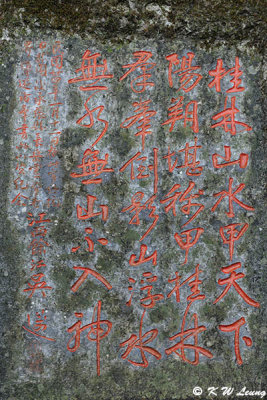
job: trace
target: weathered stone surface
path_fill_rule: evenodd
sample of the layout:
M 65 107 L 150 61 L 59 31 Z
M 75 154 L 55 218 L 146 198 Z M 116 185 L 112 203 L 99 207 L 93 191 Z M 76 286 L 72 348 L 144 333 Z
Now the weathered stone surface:
M 264 183 L 266 166 L 264 156 L 264 103 L 263 2 L 214 2 L 152 2 L 143 4 L 134 1 L 101 3 L 83 2 L 2 2 L 1 85 L 1 147 L 1 270 L 1 399 L 175 399 L 208 398 L 208 387 L 235 387 L 232 399 L 245 385 L 248 390 L 266 390 L 265 342 L 266 338 L 265 315 L 266 255 L 264 251 Z M 19 62 L 26 59 L 22 43 L 32 40 L 34 47 L 29 60 L 35 63 L 39 42 L 47 42 L 49 69 L 54 41 L 60 41 L 64 54 L 58 101 L 63 104 L 59 117 L 61 134 L 55 159 L 58 163 L 55 183 L 59 189 L 55 197 L 61 207 L 47 207 L 51 182 L 48 151 L 50 142 L 49 129 L 52 121 L 48 104 L 51 85 L 46 79 L 44 112 L 46 117 L 40 171 L 40 208 L 34 208 L 26 202 L 25 206 L 17 206 L 12 202 L 17 193 L 16 187 L 18 147 L 21 139 L 16 130 L 21 125 L 19 79 L 24 79 Z M 68 84 L 68 80 L 75 77 L 86 49 L 107 59 L 108 70 L 115 78 L 100 82 L 108 85 L 108 91 L 95 95 L 92 105 L 105 107 L 102 117 L 109 122 L 108 131 L 96 147 L 101 158 L 109 154 L 108 166 L 115 172 L 104 174 L 102 185 L 84 185 L 69 175 L 75 172 L 84 152 L 96 137 L 100 125 L 88 129 L 75 122 L 84 115 L 84 105 L 89 93 L 80 91 L 78 83 Z M 173 355 L 167 356 L 164 350 L 170 346 L 169 337 L 179 333 L 190 290 L 181 293 L 181 303 L 166 298 L 172 287 L 168 280 L 177 270 L 184 280 L 194 272 L 197 263 L 203 271 L 201 291 L 207 298 L 192 305 L 191 312 L 198 312 L 199 323 L 207 328 L 199 337 L 199 345 L 213 353 L 212 360 L 201 356 L 199 365 L 191 365 Z M 138 267 L 129 266 L 129 257 L 140 250 L 140 238 L 151 223 L 148 211 L 140 215 L 141 225 L 129 225 L 132 215 L 120 211 L 129 206 L 133 195 L 138 191 L 144 192 L 146 201 L 153 193 L 153 179 L 130 180 L 130 170 L 118 171 L 139 150 L 152 164 L 155 147 L 159 155 L 159 180 L 156 204 L 159 217 L 157 225 L 144 240 L 150 254 L 157 248 L 159 261 L 154 268 L 151 262 Z M 136 290 L 131 307 L 125 305 L 130 298 L 128 277 L 141 280 L 141 274 L 149 270 L 158 276 L 153 293 L 163 293 L 165 298 L 145 314 L 143 330 L 158 329 L 158 337 L 150 344 L 162 354 L 161 360 L 148 356 L 149 368 L 137 367 L 122 359 L 123 349 L 119 345 L 138 331 L 143 308 L 139 304 L 143 294 Z M 211 128 L 213 115 L 223 110 L 226 91 L 230 86 L 229 75 L 222 80 L 222 94 L 207 86 L 210 81 L 209 70 L 215 69 L 217 59 L 222 58 L 225 69 L 234 66 L 235 57 L 239 57 L 245 91 L 236 94 L 239 113 L 236 118 L 252 127 L 252 131 L 232 136 L 221 128 Z M 49 244 L 45 255 L 47 284 L 53 288 L 44 299 L 40 293 L 30 299 L 24 291 L 30 278 L 31 259 L 30 246 L 32 238 L 27 218 L 28 212 L 36 213 L 46 211 L 51 222 L 47 227 L 46 239 Z M 74 312 L 84 312 L 84 324 L 91 322 L 94 307 L 100 299 L 102 303 L 101 317 L 112 322 L 111 332 L 101 343 L 101 376 L 96 375 L 96 345 L 84 337 L 77 352 L 69 352 L 66 347 L 71 335 L 66 331 L 76 320 Z M 177 206 L 177 217 L 166 213 L 160 201 L 174 184 L 179 184 L 184 192 L 190 180 L 196 183 L 196 190 L 203 190 L 204 211 L 186 228 L 181 228 L 186 220 Z M 177 92 L 178 84 L 169 88 L 165 55 L 175 53 L 185 57 L 189 51 L 195 53 L 194 64 L 201 66 L 202 79 L 190 93 Z M 119 82 L 124 72 L 122 66 L 133 61 L 133 52 L 140 50 L 151 51 L 156 65 L 151 72 L 151 80 L 156 84 L 141 94 L 134 93 L 130 87 L 131 76 Z M 185 168 L 169 173 L 166 160 L 162 159 L 169 149 L 177 151 L 184 148 L 186 142 L 194 143 L 194 136 L 202 147 L 197 154 L 204 172 L 198 177 L 187 176 Z M 168 126 L 160 125 L 167 119 L 172 97 L 184 96 L 184 104 L 198 100 L 199 133 L 195 134 L 180 121 L 171 133 Z M 232 289 L 218 304 L 212 304 L 223 288 L 216 283 L 222 277 L 221 267 L 240 261 L 246 277 L 239 282 L 249 296 L 261 304 L 260 309 L 250 306 Z M 98 197 L 97 206 L 109 204 L 109 217 L 107 221 L 95 218 L 89 221 L 94 233 L 95 248 L 93 254 L 86 251 L 84 228 L 90 225 L 76 219 L 76 204 L 85 207 L 88 193 Z M 119 128 L 124 120 L 134 114 L 132 102 L 151 99 L 150 107 L 158 113 L 151 119 L 152 134 L 146 137 L 143 152 L 140 137 L 134 137 L 135 127 L 128 129 Z M 214 213 L 210 211 L 216 200 L 212 195 L 227 189 L 230 175 L 234 180 L 235 189 L 242 181 L 246 186 L 239 198 L 243 202 L 255 208 L 254 212 L 235 206 L 236 218 L 227 218 L 227 200 L 223 200 Z M 247 320 L 241 334 L 252 338 L 254 346 L 248 347 L 240 340 L 243 365 L 238 365 L 235 357 L 233 333 L 225 334 L 218 329 L 219 324 L 230 324 L 243 316 Z M 27 313 L 33 314 L 43 308 L 47 310 L 47 336 L 57 340 L 52 342 L 36 338 L 23 329 L 27 321 Z M 234 166 L 218 170 L 213 169 L 211 156 L 215 153 L 223 154 L 223 145 L 231 145 L 232 159 L 237 159 L 240 153 L 249 153 L 249 163 L 245 169 Z M 188 263 L 183 265 L 185 255 L 174 239 L 174 233 L 199 226 L 206 230 L 199 242 L 189 252 Z M 250 226 L 235 246 L 234 257 L 230 262 L 228 246 L 222 244 L 219 227 L 236 222 Z M 87 266 L 97 271 L 112 284 L 110 292 L 95 279 L 87 279 L 75 294 L 70 289 L 79 276 L 72 266 Z M 27 141 L 29 148 L 24 150 L 27 168 L 34 166 L 31 159 L 34 143 L 32 134 Z M 34 124 L 33 112 L 35 105 L 33 96 L 29 102 L 29 126 Z M 108 246 L 102 246 L 96 240 L 102 236 L 109 240 Z M 192 395 L 196 386 L 203 388 L 203 396 Z M 33 183 L 33 170 L 28 170 L 25 179 Z M 32 87 L 38 74 L 33 69 L 30 73 Z M 71 248 L 79 245 L 82 249 L 72 254 Z M 225 398 L 219 388 L 217 399 Z M 131 354 L 132 359 L 138 359 L 138 352 Z M 248 395 L 240 398 L 261 398 Z

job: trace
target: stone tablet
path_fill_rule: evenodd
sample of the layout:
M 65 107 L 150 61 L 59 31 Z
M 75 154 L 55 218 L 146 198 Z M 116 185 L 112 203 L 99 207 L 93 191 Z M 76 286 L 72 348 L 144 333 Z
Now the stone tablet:
M 245 42 L 217 41 L 209 45 L 195 36 L 135 35 L 119 43 L 89 32 L 73 34 L 58 30 L 43 31 L 36 26 L 17 38 L 4 28 L 1 56 L 1 172 L 2 185 L 1 284 L 2 378 L 1 399 L 155 399 L 265 398 L 264 363 L 264 295 L 266 281 L 264 247 L 264 170 L 263 59 L 262 50 Z M 157 15 L 159 9 L 166 16 L 158 4 L 147 10 Z

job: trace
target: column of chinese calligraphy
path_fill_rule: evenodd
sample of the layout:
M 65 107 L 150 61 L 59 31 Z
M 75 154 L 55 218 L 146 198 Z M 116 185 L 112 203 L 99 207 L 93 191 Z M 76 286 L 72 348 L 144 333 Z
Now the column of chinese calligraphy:
M 31 233 L 32 239 L 30 243 L 31 253 L 31 266 L 30 270 L 32 274 L 28 282 L 26 287 L 23 291 L 31 299 L 35 298 L 40 293 L 44 299 L 53 288 L 46 283 L 45 270 L 47 266 L 45 258 L 46 252 L 49 246 L 46 237 L 51 220 L 46 217 L 47 213 L 43 212 L 34 217 L 32 213 L 28 213 L 28 224 L 31 229 Z M 38 337 L 51 341 L 55 341 L 55 339 L 46 336 L 45 332 L 47 328 L 45 321 L 47 317 L 45 314 L 46 310 L 43 307 L 42 310 L 35 313 L 35 320 L 31 319 L 31 314 L 27 313 L 27 324 L 23 325 L 23 328 L 28 332 Z
M 249 296 L 241 285 L 237 281 L 245 277 L 245 273 L 242 270 L 242 264 L 236 255 L 235 245 L 249 229 L 249 223 L 238 220 L 238 213 L 240 216 L 240 208 L 249 212 L 254 212 L 253 206 L 241 201 L 240 196 L 246 185 L 237 181 L 232 176 L 233 170 L 228 167 L 240 168 L 241 171 L 247 168 L 249 157 L 248 153 L 240 153 L 237 159 L 232 157 L 231 138 L 235 136 L 251 134 L 252 128 L 246 123 L 241 121 L 238 115 L 240 112 L 237 107 L 237 103 L 242 100 L 242 92 L 246 89 L 243 85 L 242 78 L 243 72 L 241 68 L 239 58 L 235 57 L 232 61 L 234 65 L 230 68 L 224 68 L 224 64 L 222 59 L 217 60 L 216 68 L 209 71 L 209 75 L 213 78 L 210 82 L 208 86 L 218 93 L 224 93 L 224 109 L 211 118 L 215 121 L 211 128 L 220 128 L 224 130 L 228 136 L 227 144 L 222 148 L 220 154 L 215 152 L 212 156 L 213 167 L 218 171 L 225 168 L 229 170 L 228 179 L 224 184 L 227 188 L 213 195 L 217 200 L 210 211 L 215 212 L 219 206 L 223 208 L 223 200 L 227 198 L 228 204 L 228 210 L 225 214 L 231 223 L 220 227 L 219 231 L 222 242 L 228 249 L 228 253 L 231 264 L 222 267 L 221 271 L 224 275 L 218 279 L 218 283 L 222 288 L 221 292 L 214 302 L 216 304 L 222 301 L 229 291 L 235 291 L 248 306 L 259 308 L 260 304 Z M 241 317 L 229 324 L 223 324 L 219 325 L 219 329 L 223 332 L 232 332 L 232 338 L 234 341 L 234 345 L 236 360 L 238 364 L 243 364 L 240 348 L 240 343 L 241 327 L 246 324 L 246 320 L 243 314 Z M 246 346 L 252 346 L 252 338 L 245 335 L 241 337 Z M 224 82 L 224 89 L 220 86 Z
M 175 294 L 176 302 L 180 304 L 180 289 L 185 283 L 189 286 L 191 293 L 187 298 L 187 305 L 183 317 L 180 331 L 168 339 L 177 342 L 165 350 L 166 355 L 175 354 L 188 364 L 199 365 L 200 355 L 212 359 L 213 355 L 210 351 L 199 345 L 199 335 L 207 329 L 204 325 L 199 325 L 197 309 L 192 307 L 195 302 L 206 298 L 199 287 L 202 283 L 200 276 L 203 272 L 200 265 L 196 264 L 194 273 L 181 282 L 183 266 L 190 262 L 190 249 L 197 245 L 200 238 L 204 233 L 204 228 L 198 225 L 197 217 L 204 209 L 202 202 L 197 199 L 205 193 L 202 189 L 197 190 L 197 178 L 201 176 L 203 168 L 197 160 L 199 150 L 203 147 L 198 143 L 199 139 L 196 135 L 193 143 L 186 142 L 183 149 L 178 150 L 184 161 L 182 165 L 178 165 L 178 155 L 173 159 L 175 152 L 169 149 L 167 156 L 169 172 L 173 173 L 174 169 L 186 168 L 186 175 L 190 179 L 186 188 L 185 180 L 181 179 L 183 185 L 175 183 L 170 190 L 160 202 L 165 205 L 164 209 L 166 213 L 172 212 L 176 218 L 176 205 L 178 201 L 184 205 L 179 209 L 184 216 L 182 220 L 181 231 L 175 233 L 174 238 L 181 250 L 185 252 L 185 259 L 179 271 L 175 271 L 175 276 L 170 276 L 168 282 L 175 286 L 168 294 L 168 298 Z M 169 135 L 174 135 L 177 122 L 182 120 L 184 128 L 189 128 L 195 135 L 199 133 L 198 110 L 198 102 L 195 98 L 195 89 L 203 78 L 200 65 L 196 65 L 195 55 L 192 51 L 183 56 L 176 53 L 165 56 L 168 63 L 168 81 L 170 88 L 178 87 L 178 91 L 184 95 L 170 99 L 172 104 L 168 109 L 168 118 L 162 125 L 169 125 Z
M 153 134 L 151 126 L 151 121 L 157 113 L 153 108 L 152 102 L 149 98 L 150 90 L 154 90 L 155 84 L 151 78 L 152 76 L 151 72 L 156 65 L 153 61 L 153 56 L 151 51 L 137 51 L 133 53 L 134 61 L 121 67 L 126 71 L 120 78 L 120 82 L 125 79 L 131 79 L 130 84 L 131 90 L 138 99 L 132 103 L 133 111 L 133 115 L 127 118 L 121 123 L 120 127 L 128 130 L 130 136 L 134 130 L 134 135 L 141 140 L 141 149 L 134 155 L 120 168 L 120 173 L 124 172 L 128 168 L 130 172 L 131 181 L 153 178 L 153 188 L 147 196 L 143 191 L 137 191 L 132 197 L 130 205 L 123 208 L 120 212 L 134 214 L 128 224 L 140 225 L 141 214 L 144 215 L 144 210 L 149 210 L 149 219 L 152 219 L 152 223 L 145 231 L 140 239 L 140 243 L 139 254 L 132 254 L 129 259 L 129 263 L 130 267 L 138 268 L 138 271 L 141 276 L 136 279 L 129 277 L 129 284 L 128 289 L 130 293 L 130 297 L 126 304 L 130 307 L 132 306 L 133 296 L 139 289 L 144 295 L 140 300 L 139 304 L 142 308 L 140 323 L 138 334 L 133 333 L 131 337 L 120 343 L 120 347 L 125 348 L 121 357 L 133 365 L 146 368 L 149 364 L 147 357 L 148 353 L 158 360 L 161 359 L 161 354 L 156 348 L 146 345 L 154 341 L 158 335 L 158 329 L 154 329 L 144 332 L 143 324 L 149 310 L 154 308 L 158 301 L 162 301 L 164 297 L 162 293 L 153 294 L 154 289 L 153 284 L 157 281 L 158 277 L 147 268 L 141 275 L 141 265 L 152 262 L 153 266 L 157 266 L 157 250 L 152 251 L 148 256 L 148 246 L 142 242 L 156 226 L 159 216 L 156 212 L 156 207 L 154 203 L 158 192 L 158 147 L 151 148 L 150 139 Z M 142 154 L 146 147 L 151 150 L 153 162 L 147 166 L 149 157 Z M 135 349 L 138 349 L 138 355 L 134 356 Z
M 102 184 L 102 174 L 108 173 L 112 173 L 113 169 L 109 167 L 109 155 L 107 152 L 101 159 L 100 150 L 95 149 L 96 144 L 100 145 L 100 141 L 108 130 L 109 123 L 101 115 L 104 111 L 104 105 L 94 106 L 95 102 L 99 102 L 99 94 L 104 93 L 109 90 L 105 83 L 114 76 L 108 72 L 108 66 L 105 58 L 101 64 L 102 55 L 86 50 L 83 55 L 80 69 L 76 69 L 77 77 L 73 78 L 68 81 L 69 84 L 80 84 L 79 91 L 85 92 L 86 98 L 84 104 L 85 114 L 78 119 L 76 123 L 81 126 L 89 129 L 95 126 L 98 131 L 97 137 L 93 139 L 93 143 L 89 143 L 82 156 L 81 162 L 77 167 L 78 172 L 71 173 L 71 177 L 76 180 L 82 178 L 81 183 L 87 187 L 89 192 L 86 197 L 81 199 L 81 204 L 76 204 L 76 217 L 78 221 L 82 221 L 82 226 L 85 233 L 80 245 L 75 244 L 71 249 L 71 253 L 74 254 L 85 251 L 91 253 L 95 253 L 95 244 L 103 246 L 108 245 L 108 239 L 103 237 L 97 237 L 94 239 L 95 234 L 92 225 L 92 219 L 99 217 L 104 224 L 109 218 L 109 208 L 107 204 L 99 204 L 98 197 L 93 195 L 93 187 Z M 96 342 L 96 365 L 97 375 L 100 375 L 100 342 L 108 335 L 112 328 L 112 324 L 109 320 L 101 319 L 102 300 L 98 298 L 94 306 L 91 321 L 84 324 L 83 320 L 84 316 L 84 312 L 74 312 L 76 322 L 66 330 L 72 335 L 67 344 L 68 351 L 75 352 L 80 348 L 81 333 L 85 331 L 88 341 Z M 94 268 L 87 265 L 74 265 L 73 268 L 79 277 L 75 281 L 69 289 L 74 293 L 79 292 L 79 289 L 87 279 L 93 279 L 97 280 L 108 290 L 112 289 L 111 283 Z M 92 304 L 88 304 L 88 308 L 92 307 Z
M 59 162 L 56 158 L 60 136 L 62 133 L 61 121 L 62 115 L 63 102 L 58 100 L 59 87 L 63 65 L 63 53 L 60 41 L 55 41 L 55 42 L 52 48 L 51 67 L 50 75 L 51 75 L 50 83 L 53 91 L 49 92 L 50 99 L 49 97 L 50 116 L 52 120 L 51 124 L 51 131 L 49 132 L 50 138 L 50 146 L 48 150 L 49 158 L 48 166 L 50 179 L 50 184 L 46 189 L 49 193 L 49 197 L 47 201 L 48 206 L 56 207 L 60 207 L 61 204 L 60 199 L 59 189 L 57 185 L 58 175 L 58 168 Z
M 55 342 L 55 338 L 49 332 L 47 321 L 49 312 L 47 304 L 47 299 L 53 290 L 50 280 L 49 273 L 51 266 L 49 255 L 51 245 L 48 238 L 51 221 L 49 214 L 53 214 L 53 208 L 60 205 L 52 191 L 57 190 L 58 172 L 57 168 L 52 171 L 51 167 L 57 165 L 56 156 L 59 139 L 55 140 L 52 135 L 57 135 L 61 133 L 55 127 L 59 123 L 57 99 L 61 79 L 60 75 L 63 64 L 63 54 L 59 40 L 52 44 L 43 41 L 36 43 L 29 41 L 24 43 L 24 51 L 18 72 L 19 89 L 18 94 L 20 119 L 18 119 L 15 138 L 17 163 L 15 169 L 17 175 L 13 181 L 14 185 L 11 190 L 11 206 L 16 209 L 18 228 L 22 232 L 26 232 L 24 239 L 26 246 L 30 251 L 30 257 L 25 269 L 26 279 L 23 292 L 30 301 L 29 308 L 22 326 L 26 332 L 27 338 L 32 338 L 38 361 L 42 352 L 39 346 L 42 342 L 36 342 L 36 337 L 46 342 Z M 35 370 L 34 351 L 30 356 L 29 366 Z M 45 186 L 51 175 L 51 185 Z M 48 142 L 51 134 L 52 141 Z M 50 124 L 52 118 L 52 130 Z M 46 167 L 48 172 L 46 177 Z
M 17 150 L 16 155 L 17 162 L 15 167 L 16 173 L 13 183 L 17 193 L 10 203 L 20 206 L 26 206 L 26 201 L 28 201 L 28 197 L 26 191 L 28 192 L 30 182 L 26 182 L 26 175 L 27 169 L 25 160 L 26 156 L 23 154 L 25 150 L 29 148 L 28 141 L 29 128 L 27 124 L 27 117 L 29 110 L 27 107 L 31 98 L 33 89 L 30 83 L 30 74 L 32 67 L 30 57 L 32 49 L 32 42 L 26 42 L 24 45 L 25 53 L 20 65 L 21 79 L 18 80 L 20 92 L 19 93 L 19 99 L 21 106 L 19 113 L 22 117 L 20 119 L 16 130 L 18 134 L 19 143 L 16 147 Z

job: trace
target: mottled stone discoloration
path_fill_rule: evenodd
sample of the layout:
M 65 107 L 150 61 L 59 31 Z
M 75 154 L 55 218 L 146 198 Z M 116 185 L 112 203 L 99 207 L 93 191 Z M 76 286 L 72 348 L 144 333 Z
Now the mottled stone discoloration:
M 0 25 L 3 30 L 3 41 L 0 48 L 1 105 L 1 211 L 1 267 L 3 283 L 1 287 L 1 360 L 1 399 L 106 400 L 148 400 L 191 399 L 193 386 L 233 386 L 240 389 L 244 386 L 254 389 L 264 388 L 264 360 L 263 351 L 266 332 L 264 325 L 264 294 L 266 283 L 264 246 L 263 223 L 265 218 L 263 181 L 266 167 L 264 159 L 263 94 L 263 40 L 264 23 L 263 2 L 194 2 L 180 2 L 174 5 L 167 1 L 148 3 L 110 1 L 106 4 L 81 1 L 63 2 L 2 2 L 3 18 Z M 198 219 L 199 225 L 207 229 L 201 245 L 190 251 L 190 263 L 182 268 L 182 276 L 187 277 L 193 270 L 195 259 L 204 269 L 202 292 L 206 294 L 206 300 L 197 307 L 200 320 L 208 329 L 201 336 L 201 344 L 214 354 L 214 360 L 204 360 L 196 368 L 171 357 L 153 363 L 145 370 L 132 367 L 120 358 L 119 343 L 138 330 L 141 309 L 126 307 L 128 278 L 134 274 L 128 268 L 127 261 L 132 251 L 138 248 L 138 240 L 147 225 L 129 225 L 129 215 L 120 214 L 118 227 L 118 212 L 128 204 L 136 187 L 148 194 L 152 187 L 145 180 L 134 186 L 127 173 L 118 174 L 118 169 L 132 154 L 140 149 L 140 140 L 132 135 L 134 131 L 118 128 L 121 121 L 131 114 L 130 104 L 134 98 L 127 79 L 119 86 L 115 81 L 110 83 L 108 112 L 112 115 L 109 133 L 104 137 L 100 147 L 111 154 L 110 164 L 117 172 L 106 178 L 102 186 L 94 191 L 110 208 L 110 219 L 105 223 L 95 220 L 93 226 L 96 233 L 106 235 L 112 246 L 105 248 L 98 246 L 95 254 L 89 256 L 85 251 L 70 255 L 70 247 L 83 241 L 83 226 L 75 221 L 75 206 L 78 200 L 85 201 L 88 189 L 70 177 L 95 131 L 78 127 L 75 123 L 83 111 L 83 98 L 76 85 L 69 85 L 66 94 L 68 104 L 67 125 L 63 132 L 58 155 L 62 170 L 63 206 L 52 215 L 52 224 L 48 238 L 52 245 L 50 277 L 56 287 L 50 300 L 51 323 L 60 340 L 52 347 L 45 346 L 42 355 L 42 373 L 28 372 L 25 360 L 27 337 L 20 327 L 21 316 L 30 305 L 22 290 L 26 282 L 25 269 L 27 254 L 21 236 L 28 233 L 10 213 L 8 189 L 12 174 L 13 123 L 10 118 L 17 106 L 13 76 L 23 40 L 28 39 L 51 41 L 58 37 L 65 46 L 67 78 L 73 77 L 86 47 L 97 49 L 107 58 L 115 77 L 121 76 L 121 65 L 130 60 L 132 51 L 145 47 L 154 52 L 157 69 L 152 73 L 156 86 L 150 97 L 158 113 L 154 126 L 154 142 L 164 152 L 168 145 L 181 148 L 187 139 L 195 137 L 191 131 L 178 126 L 175 134 L 169 134 L 168 127 L 160 127 L 160 122 L 166 117 L 170 99 L 176 93 L 167 86 L 165 55 L 171 52 L 195 51 L 197 61 L 206 71 L 221 56 L 229 66 L 237 54 L 240 58 L 244 72 L 245 91 L 240 105 L 246 122 L 253 127 L 253 134 L 242 134 L 230 139 L 235 155 L 244 150 L 251 152 L 250 165 L 245 171 L 231 168 L 235 181 L 247 184 L 242 199 L 256 208 L 255 214 L 239 210 L 238 219 L 250 223 L 250 228 L 236 247 L 236 254 L 241 259 L 246 271 L 244 286 L 262 306 L 259 310 L 248 308 L 233 291 L 215 306 L 211 303 L 220 292 L 216 283 L 221 267 L 229 261 L 227 249 L 222 244 L 218 231 L 220 226 L 227 223 L 224 207 L 219 207 L 214 215 L 209 210 L 213 203 L 212 194 L 225 188 L 229 171 L 211 169 L 211 152 L 222 150 L 222 144 L 229 141 L 227 134 L 210 128 L 211 116 L 223 108 L 223 97 L 207 88 L 208 77 L 203 78 L 194 96 L 202 101 L 199 117 L 203 122 L 199 136 L 202 147 L 199 158 L 205 161 L 205 174 L 195 181 L 205 192 L 206 209 Z M 83 310 L 89 318 L 97 297 L 103 300 L 103 315 L 113 322 L 111 334 L 101 344 L 101 377 L 96 377 L 94 344 L 83 341 L 79 352 L 67 355 L 66 344 L 69 338 L 66 330 L 75 311 Z M 181 221 L 180 214 L 176 220 L 162 212 L 160 222 L 146 243 L 157 245 L 161 259 L 154 271 L 160 275 L 158 289 L 165 288 L 166 295 L 169 288 L 162 284 L 183 260 L 184 252 L 178 251 L 175 243 L 170 241 L 165 247 L 166 238 L 173 235 Z M 169 337 L 179 330 L 185 303 L 179 309 L 174 301 L 163 301 L 151 310 L 144 327 L 157 327 L 160 333 L 153 344 L 163 352 Z M 218 332 L 217 325 L 245 312 L 249 331 L 254 343 L 251 349 L 242 348 L 243 365 L 238 367 L 234 361 L 232 339 Z M 69 291 L 77 276 L 72 266 L 91 264 L 112 283 L 114 289 L 110 292 L 93 280 L 86 281 L 75 296 Z M 161 198 L 174 182 L 174 178 L 167 170 L 161 169 L 159 190 Z

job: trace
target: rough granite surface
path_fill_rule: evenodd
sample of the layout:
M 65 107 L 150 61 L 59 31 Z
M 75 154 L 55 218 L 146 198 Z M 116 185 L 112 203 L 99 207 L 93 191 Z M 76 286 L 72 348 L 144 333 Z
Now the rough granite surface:
M 1 182 L 0 205 L 0 361 L 0 400 L 28 399 L 63 400 L 158 400 L 207 399 L 207 387 L 233 387 L 239 390 L 245 386 L 251 390 L 266 390 L 266 283 L 266 159 L 264 42 L 266 35 L 265 1 L 254 1 L 140 1 L 51 1 L 2 0 L 0 6 L 0 130 L 0 178 Z M 201 65 L 203 78 L 193 93 L 185 94 L 185 103 L 197 98 L 200 103 L 199 111 L 200 131 L 197 136 L 202 147 L 199 157 L 204 167 L 204 173 L 193 180 L 204 193 L 205 210 L 198 218 L 198 224 L 205 229 L 205 236 L 189 255 L 189 263 L 180 269 L 183 278 L 189 277 L 198 262 L 203 270 L 202 291 L 207 298 L 194 308 L 207 330 L 201 334 L 200 345 L 213 352 L 213 359 L 202 358 L 198 366 L 187 364 L 177 357 L 163 355 L 170 337 L 179 331 L 186 300 L 179 305 L 173 300 L 160 302 L 148 313 L 143 330 L 158 328 L 159 334 L 153 345 L 163 354 L 161 360 L 149 359 L 149 368 L 137 368 L 121 358 L 120 343 L 138 331 L 141 313 L 137 293 L 133 307 L 127 307 L 129 277 L 140 277 L 139 270 L 130 270 L 128 260 L 133 251 L 138 251 L 140 238 L 149 223 L 148 214 L 141 225 L 129 225 L 130 214 L 120 213 L 123 207 L 129 206 L 132 195 L 140 189 L 151 196 L 151 183 L 131 181 L 129 172 L 119 173 L 119 168 L 140 149 L 140 139 L 134 137 L 134 129 L 121 129 L 119 124 L 132 113 L 131 104 L 139 98 L 130 89 L 129 80 L 118 83 L 123 65 L 132 60 L 132 53 L 138 50 L 151 51 L 157 65 L 151 74 L 156 86 L 149 91 L 149 97 L 157 114 L 152 125 L 153 133 L 143 154 L 151 158 L 153 147 L 158 147 L 160 154 L 166 154 L 168 147 L 177 149 L 194 140 L 193 131 L 178 124 L 174 134 L 160 124 L 166 119 L 171 97 L 177 95 L 177 88 L 169 88 L 165 56 L 176 52 L 184 56 L 191 50 L 195 55 L 196 65 Z M 62 130 L 57 157 L 59 163 L 58 182 L 62 207 L 48 210 L 52 221 L 47 237 L 51 247 L 47 250 L 48 276 L 54 290 L 46 299 L 50 335 L 58 338 L 55 343 L 40 343 L 39 366 L 35 371 L 28 366 L 33 340 L 22 328 L 27 313 L 43 302 L 41 297 L 34 303 L 23 293 L 28 277 L 30 232 L 26 220 L 28 210 L 11 205 L 17 139 L 15 132 L 19 110 L 17 81 L 23 44 L 27 40 L 47 42 L 49 47 L 56 40 L 60 40 L 64 50 L 64 71 L 62 75 L 61 94 L 64 110 L 61 115 Z M 83 243 L 84 225 L 75 218 L 75 206 L 84 202 L 91 189 L 70 177 L 95 133 L 74 123 L 83 115 L 85 96 L 75 84 L 69 85 L 68 80 L 74 77 L 85 49 L 102 53 L 116 79 L 110 81 L 105 100 L 106 114 L 110 123 L 108 132 L 99 144 L 102 156 L 107 151 L 110 155 L 110 166 L 116 171 L 103 179 L 103 184 L 93 190 L 94 195 L 110 206 L 109 219 L 104 224 L 96 219 L 91 225 L 97 233 L 108 238 L 110 245 L 106 247 L 97 246 L 94 253 L 83 252 L 71 254 L 71 246 Z M 228 247 L 224 246 L 218 233 L 221 225 L 230 223 L 225 214 L 226 203 L 213 214 L 210 209 L 214 203 L 213 194 L 224 189 L 231 172 L 236 184 L 245 183 L 246 187 L 241 196 L 242 201 L 254 207 L 255 213 L 238 208 L 238 223 L 249 223 L 249 229 L 235 247 L 236 257 L 233 262 L 241 261 L 246 273 L 243 285 L 249 295 L 261 304 L 260 308 L 249 307 L 233 290 L 218 304 L 212 304 L 221 291 L 216 282 L 221 277 L 220 268 L 229 264 Z M 221 95 L 208 88 L 208 71 L 215 68 L 217 58 L 222 58 L 226 67 L 231 67 L 236 56 L 240 58 L 245 88 L 238 105 L 243 121 L 252 126 L 252 131 L 231 137 L 221 129 L 210 129 L 212 116 L 223 108 L 226 85 Z M 153 271 L 158 275 L 157 290 L 164 290 L 165 297 L 172 287 L 165 283 L 183 261 L 184 254 L 170 238 L 182 223 L 180 213 L 176 219 L 161 211 L 158 224 L 145 241 L 149 249 L 158 248 L 159 262 Z M 95 303 L 101 298 L 103 316 L 114 324 L 109 336 L 101 342 L 101 376 L 96 375 L 95 344 L 82 339 L 79 351 L 70 354 L 65 347 L 70 337 L 66 330 L 74 321 L 74 312 L 84 312 L 90 320 Z M 243 333 L 253 338 L 253 347 L 241 346 L 243 365 L 236 364 L 232 335 L 222 335 L 217 325 L 229 323 L 243 315 L 248 323 Z M 242 152 L 249 153 L 249 163 L 245 171 L 235 166 L 217 171 L 212 168 L 211 155 L 230 142 L 233 158 Z M 87 280 L 75 295 L 69 291 L 75 280 L 74 264 L 93 266 L 114 286 L 110 292 L 93 280 Z M 173 175 L 163 166 L 159 167 L 159 198 L 163 197 L 174 183 L 189 184 L 185 173 Z M 43 200 L 48 196 L 45 190 L 48 183 L 47 162 L 44 158 L 41 169 Z M 203 388 L 203 395 L 196 397 L 192 392 L 197 385 Z M 244 400 L 261 397 L 241 396 Z M 218 392 L 217 400 L 225 398 Z M 234 394 L 227 398 L 235 399 Z

